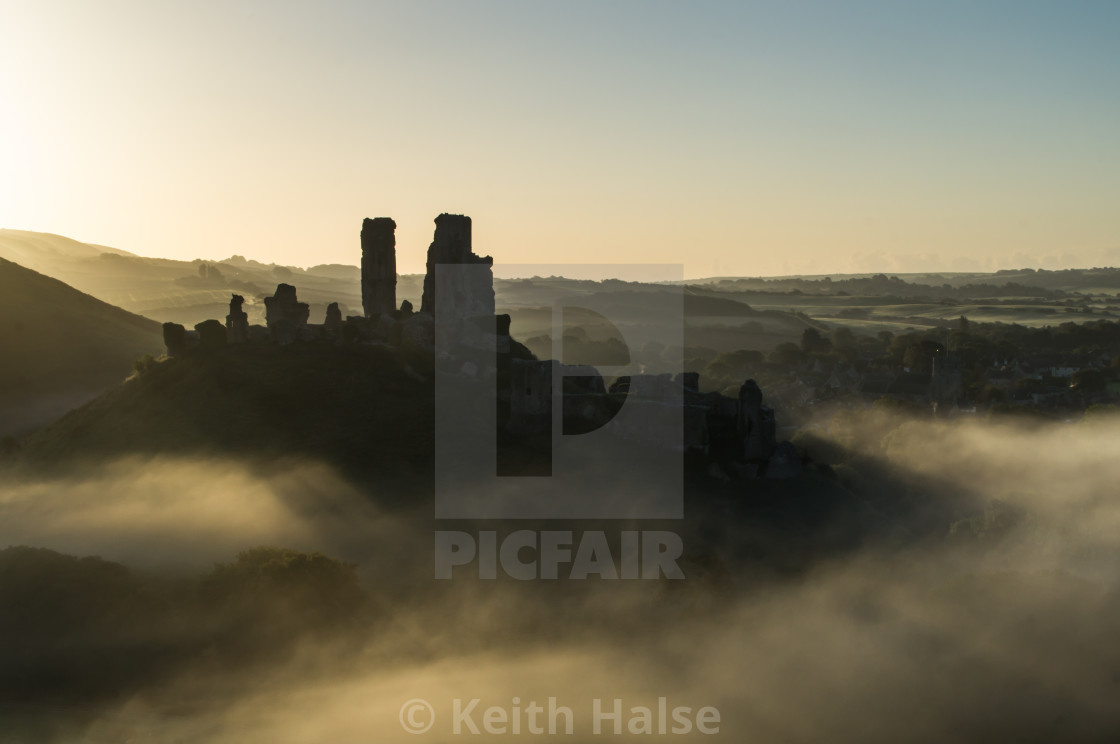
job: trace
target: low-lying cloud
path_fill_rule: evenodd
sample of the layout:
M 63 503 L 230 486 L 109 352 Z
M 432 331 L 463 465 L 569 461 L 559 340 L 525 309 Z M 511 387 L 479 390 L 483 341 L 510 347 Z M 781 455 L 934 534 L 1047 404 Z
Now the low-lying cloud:
M 27 543 L 77 554 L 96 554 L 134 566 L 198 570 L 256 543 L 320 551 L 360 563 L 365 587 L 384 602 L 382 622 L 343 658 L 309 639 L 301 652 L 282 663 L 214 676 L 195 670 L 90 718 L 75 717 L 64 739 L 253 743 L 451 741 L 452 700 L 480 699 L 479 707 L 546 704 L 550 697 L 574 710 L 575 741 L 611 739 L 591 733 L 593 699 L 631 706 L 713 706 L 721 712 L 720 734 L 668 735 L 668 740 L 785 742 L 1104 741 L 1120 734 L 1120 646 L 1117 639 L 1120 504 L 1113 485 L 1120 480 L 1120 423 L 1023 429 L 983 423 L 878 425 L 858 432 L 854 445 L 898 467 L 975 495 L 982 508 L 947 526 L 943 537 L 888 551 L 878 547 L 824 562 L 803 576 L 758 584 L 744 578 L 715 589 L 692 582 L 578 582 L 579 586 L 509 582 L 437 582 L 430 578 L 431 512 L 384 513 L 327 467 L 314 463 L 279 464 L 273 472 L 231 461 L 123 460 L 78 479 L 43 479 L 6 484 L 0 497 L 0 545 Z M 407 734 L 400 721 L 401 704 L 420 697 L 434 705 L 437 721 L 426 735 Z

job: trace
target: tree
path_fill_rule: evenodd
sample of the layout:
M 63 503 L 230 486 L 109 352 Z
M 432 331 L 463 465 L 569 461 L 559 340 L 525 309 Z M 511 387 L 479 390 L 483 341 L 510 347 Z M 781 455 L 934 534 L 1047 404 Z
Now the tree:
M 872 402 L 872 410 L 883 413 L 901 413 L 914 414 L 920 412 L 925 412 L 923 408 L 911 402 L 888 396 L 883 396 Z
M 913 372 L 927 374 L 931 372 L 933 357 L 942 351 L 942 346 L 937 341 L 923 340 L 917 343 L 912 343 L 904 350 L 902 363 Z
M 838 327 L 832 331 L 832 343 L 834 347 L 839 348 L 850 347 L 854 348 L 858 347 L 858 343 L 854 333 L 849 328 L 843 327 Z
M 816 328 L 810 327 L 804 330 L 801 341 L 801 349 L 807 353 L 825 353 L 831 350 L 832 342 L 821 334 Z
M 988 404 L 1003 403 L 1006 399 L 1006 394 L 1002 389 L 994 385 L 988 385 L 983 388 L 979 396 L 980 403 Z
M 368 601 L 357 580 L 355 565 L 339 561 L 317 552 L 307 553 L 276 547 L 260 546 L 240 553 L 236 561 L 230 564 L 216 564 L 214 570 L 203 580 L 201 596 L 207 610 L 223 619 L 223 626 L 216 640 L 220 649 L 233 653 L 250 655 L 273 652 L 307 633 L 321 633 L 343 628 L 357 619 Z
M 916 372 L 920 372 L 930 363 L 930 359 L 923 348 L 920 344 L 915 344 L 906 348 L 903 357 L 903 365 L 912 371 Z
M 142 376 L 154 369 L 158 362 L 151 354 L 146 354 L 133 362 L 133 368 L 134 374 L 138 377 Z
M 764 359 L 763 353 L 755 350 L 738 350 L 731 352 L 727 352 L 720 354 L 706 366 L 705 372 L 709 377 L 742 382 L 753 368 L 762 363 Z
M 1076 371 L 1070 378 L 1070 387 L 1084 393 L 1093 394 L 1103 392 L 1107 386 L 1107 380 L 1103 373 L 1099 370 L 1091 368 Z
M 770 355 L 770 359 L 777 364 L 785 366 L 794 366 L 799 364 L 806 358 L 801 349 L 795 344 L 787 342 L 777 345 Z

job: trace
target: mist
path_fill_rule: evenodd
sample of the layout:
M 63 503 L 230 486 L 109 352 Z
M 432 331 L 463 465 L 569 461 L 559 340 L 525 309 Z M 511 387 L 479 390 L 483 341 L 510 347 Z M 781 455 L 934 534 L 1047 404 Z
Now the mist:
M 356 562 L 362 586 L 372 599 L 376 620 L 340 638 L 307 635 L 289 655 L 230 670 L 197 665 L 92 712 L 60 714 L 51 741 L 281 742 L 450 740 L 452 701 L 480 699 L 479 708 L 555 701 L 573 710 L 575 741 L 592 740 L 592 699 L 630 706 L 713 706 L 720 711 L 719 734 L 670 735 L 671 740 L 799 741 L 1109 740 L 1120 731 L 1120 654 L 1115 619 L 1120 608 L 1116 484 L 1120 475 L 1120 421 L 1024 428 L 984 422 L 946 423 L 898 420 L 869 422 L 846 431 L 846 446 L 952 490 L 955 505 L 973 503 L 938 536 L 904 545 L 879 543 L 820 562 L 800 575 L 766 581 L 734 564 L 719 582 L 528 582 L 431 579 L 431 504 L 391 513 L 380 510 L 328 466 L 313 462 L 246 464 L 233 460 L 134 458 L 108 463 L 80 476 L 8 481 L 0 497 L 0 545 L 29 544 L 78 555 L 98 555 L 144 572 L 198 573 L 252 545 L 280 545 Z M 431 702 L 437 717 L 432 730 L 420 737 L 401 729 L 400 706 L 415 697 Z

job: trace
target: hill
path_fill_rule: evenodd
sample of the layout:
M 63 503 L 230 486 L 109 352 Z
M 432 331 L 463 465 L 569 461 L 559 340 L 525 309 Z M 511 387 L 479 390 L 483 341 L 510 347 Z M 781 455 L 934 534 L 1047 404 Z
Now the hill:
M 686 286 L 682 295 L 661 285 L 613 280 L 599 281 L 566 279 L 562 277 L 535 278 L 495 281 L 497 311 L 511 315 L 511 333 L 521 339 L 537 354 L 547 356 L 553 325 L 554 304 L 568 308 L 564 320 L 565 334 L 575 329 L 598 341 L 613 336 L 613 331 L 602 326 L 601 320 L 580 311 L 583 306 L 608 308 L 611 321 L 639 346 L 663 338 L 660 331 L 682 311 L 685 320 L 684 339 L 687 347 L 706 347 L 718 353 L 746 348 L 768 351 L 783 343 L 798 342 L 807 327 L 824 327 L 798 314 L 796 306 L 778 309 L 756 307 L 728 294 L 722 294 L 703 287 Z
M 162 360 L 27 438 L 22 444 L 21 459 L 30 464 L 49 464 L 53 468 L 71 462 L 77 465 L 129 455 L 216 455 L 270 463 L 280 458 L 313 459 L 333 463 L 356 481 L 369 481 L 381 492 L 396 478 L 432 471 L 433 384 L 422 380 L 399 353 L 384 346 L 301 343 L 287 346 L 248 346 L 223 349 L 220 353 Z
M 40 426 L 124 379 L 131 372 L 133 361 L 145 354 L 159 354 L 163 348 L 160 324 L 100 301 L 59 281 L 0 258 L 0 353 L 0 435 L 17 434 Z
M 871 274 L 759 278 L 723 277 L 690 281 L 684 288 L 685 344 L 695 357 L 750 350 L 768 353 L 799 340 L 810 327 L 826 334 L 842 328 L 863 336 L 946 328 L 963 316 L 971 320 L 1039 328 L 1120 317 L 1120 269 L 1099 268 L 1050 271 L 1029 269 L 983 273 Z M 235 255 L 220 261 L 155 259 L 45 233 L 0 230 L 0 255 L 61 280 L 108 303 L 162 322 L 173 321 L 189 327 L 206 319 L 224 319 L 231 294 L 243 295 L 250 324 L 264 324 L 264 298 L 273 294 L 280 281 L 297 286 L 300 299 L 310 305 L 311 322 L 321 322 L 330 303 L 338 302 L 343 316 L 361 314 L 360 270 L 355 265 L 321 264 L 305 268 L 264 263 Z M 511 315 L 511 332 L 538 354 L 550 354 L 554 305 L 610 307 L 612 321 L 642 348 L 655 345 L 661 336 L 650 329 L 672 304 L 662 284 L 536 276 L 531 278 L 496 278 L 494 285 L 498 312 Z M 585 336 L 591 345 L 605 343 L 615 332 L 588 314 L 575 312 L 565 318 L 566 330 Z M 397 299 L 420 305 L 421 275 L 400 275 L 397 284 Z M 425 245 L 401 246 L 400 253 L 421 254 Z M 354 262 L 360 261 L 360 247 L 355 239 Z
M 80 242 L 66 237 L 48 233 L 5 229 L 0 229 L 0 256 L 33 270 L 49 275 L 59 267 L 67 263 L 96 258 L 103 254 L 122 256 L 134 256 L 124 250 Z
M 280 281 L 297 285 L 301 299 L 311 305 L 312 317 L 321 319 L 329 302 L 339 302 L 344 315 L 361 313 L 360 275 L 356 266 L 321 265 L 307 269 L 256 262 L 237 255 L 219 261 L 201 260 L 185 261 L 143 257 L 116 249 L 80 242 L 52 234 L 0 229 L 0 256 L 66 283 L 105 302 L 161 322 L 175 322 L 191 326 L 206 319 L 225 317 L 231 293 L 246 297 L 245 309 L 253 323 L 264 323 L 263 297 L 272 295 Z M 420 283 L 416 277 L 401 277 L 397 294 L 419 305 Z M 361 256 L 355 244 L 355 263 Z

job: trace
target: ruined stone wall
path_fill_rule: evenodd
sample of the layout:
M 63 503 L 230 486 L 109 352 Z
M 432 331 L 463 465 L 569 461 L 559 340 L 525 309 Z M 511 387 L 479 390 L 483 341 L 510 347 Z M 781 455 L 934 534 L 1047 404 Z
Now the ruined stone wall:
M 298 302 L 295 287 L 287 284 L 279 284 L 273 297 L 263 298 L 266 309 L 266 320 L 269 336 L 274 342 L 282 344 L 289 343 L 298 339 L 309 318 L 309 304 Z

